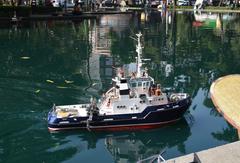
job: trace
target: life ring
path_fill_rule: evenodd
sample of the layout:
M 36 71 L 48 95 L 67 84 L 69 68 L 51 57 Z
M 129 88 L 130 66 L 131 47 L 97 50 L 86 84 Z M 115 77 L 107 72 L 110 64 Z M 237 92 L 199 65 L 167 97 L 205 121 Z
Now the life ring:
M 135 93 L 132 89 L 129 94 L 130 98 L 136 97 L 135 96 L 136 94 Z
M 180 99 L 176 94 L 172 94 L 170 97 L 170 100 L 175 102 L 180 100 Z

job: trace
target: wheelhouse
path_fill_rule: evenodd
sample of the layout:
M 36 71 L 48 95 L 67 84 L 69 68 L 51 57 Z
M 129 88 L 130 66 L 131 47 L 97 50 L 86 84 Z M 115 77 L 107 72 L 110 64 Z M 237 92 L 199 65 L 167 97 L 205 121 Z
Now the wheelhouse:
M 151 85 L 155 84 L 154 83 L 154 80 L 150 78 L 138 78 L 134 79 L 130 79 L 129 83 L 131 88 L 134 89 L 138 88 L 137 89 L 141 88 L 144 89 L 149 89 Z

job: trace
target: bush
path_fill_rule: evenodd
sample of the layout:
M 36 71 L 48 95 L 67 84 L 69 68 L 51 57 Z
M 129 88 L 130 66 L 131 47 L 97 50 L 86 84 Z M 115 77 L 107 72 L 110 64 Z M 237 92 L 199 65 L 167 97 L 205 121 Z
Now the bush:
M 18 7 L 12 6 L 0 6 L 0 17 L 12 17 L 14 16 L 14 12 L 16 12 L 17 17 L 28 17 L 32 14 L 50 14 L 63 10 L 60 8 L 53 7 L 37 6 L 32 6 L 34 7 L 26 6 L 16 6 Z
M 25 7 L 21 6 L 17 7 L 13 6 L 0 6 L 0 17 L 12 17 L 14 16 L 14 12 L 16 12 L 16 15 L 19 17 L 25 17 L 29 16 L 31 12 L 31 8 L 29 7 Z
M 49 7 L 45 6 L 33 6 L 32 9 L 32 14 L 50 14 L 55 13 L 62 10 L 60 7 L 55 7 L 47 6 Z
M 21 6 L 23 7 L 14 7 L 16 11 L 16 15 L 19 17 L 26 17 L 30 16 L 31 10 L 31 8 L 29 7 L 25 7 Z

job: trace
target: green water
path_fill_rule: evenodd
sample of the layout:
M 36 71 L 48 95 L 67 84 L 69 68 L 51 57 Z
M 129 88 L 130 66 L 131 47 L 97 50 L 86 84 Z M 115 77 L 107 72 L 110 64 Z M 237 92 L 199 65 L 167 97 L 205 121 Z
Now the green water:
M 194 15 L 194 13 L 170 13 L 150 12 L 145 15 L 145 19 L 141 21 L 141 12 L 130 15 L 104 15 L 96 20 L 86 20 L 77 22 L 65 21 L 33 22 L 17 25 L 1 24 L 0 33 L 0 147 L 0 162 L 80 162 L 134 162 L 156 154 L 165 149 L 163 156 L 166 159 L 186 154 L 235 141 L 237 140 L 237 132 L 216 112 L 209 95 L 209 88 L 213 80 L 223 75 L 240 72 L 240 27 L 240 16 L 235 14 L 208 14 Z M 134 40 L 128 37 L 139 31 L 144 34 L 144 57 L 152 60 L 146 64 L 151 75 L 165 87 L 172 87 L 181 92 L 187 92 L 192 96 L 193 101 L 186 118 L 173 125 L 158 129 L 132 132 L 97 132 L 75 131 L 55 133 L 49 133 L 47 127 L 47 113 L 54 102 L 59 105 L 66 104 L 85 103 L 91 96 L 99 97 L 110 85 L 114 72 L 113 66 L 120 66 L 134 61 L 136 55 Z

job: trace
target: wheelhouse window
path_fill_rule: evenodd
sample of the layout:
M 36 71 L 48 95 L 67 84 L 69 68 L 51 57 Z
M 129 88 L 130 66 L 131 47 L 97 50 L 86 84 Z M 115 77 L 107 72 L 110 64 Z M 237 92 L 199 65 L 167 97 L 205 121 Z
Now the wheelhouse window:
M 146 86 L 149 87 L 150 85 L 149 81 L 148 83 L 147 81 Z
M 131 83 L 131 87 L 133 87 L 133 88 L 137 86 L 138 85 L 134 82 L 135 83 Z
M 142 87 L 142 82 L 138 82 L 138 87 Z
M 143 82 L 143 86 L 145 89 L 146 85 L 146 82 Z

